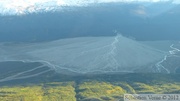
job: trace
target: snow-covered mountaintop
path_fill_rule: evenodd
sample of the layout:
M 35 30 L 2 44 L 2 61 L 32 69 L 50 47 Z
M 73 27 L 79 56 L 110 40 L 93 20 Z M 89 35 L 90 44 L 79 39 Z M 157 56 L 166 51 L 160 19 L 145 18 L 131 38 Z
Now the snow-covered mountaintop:
M 3 15 L 20 15 L 29 13 L 38 12 L 42 12 L 53 11 L 59 9 L 61 9 L 61 7 L 68 6 L 88 6 L 90 4 L 106 3 L 115 2 L 129 3 L 136 2 L 151 2 L 149 3 L 155 2 L 159 2 L 172 1 L 172 3 L 180 3 L 178 0 L 146 0 L 17 0 L 1 0 L 0 3 L 0 14 Z

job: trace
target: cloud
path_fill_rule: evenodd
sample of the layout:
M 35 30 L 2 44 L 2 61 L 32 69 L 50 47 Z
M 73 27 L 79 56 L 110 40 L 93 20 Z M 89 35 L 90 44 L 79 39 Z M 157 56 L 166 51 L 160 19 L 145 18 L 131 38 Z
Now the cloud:
M 27 12 L 30 13 L 35 12 L 39 12 L 40 10 L 45 11 L 53 10 L 54 9 L 58 7 L 65 6 L 86 6 L 93 3 L 95 4 L 97 3 L 101 3 L 118 2 L 160 2 L 161 0 L 17 0 L 0 0 L 0 14 L 7 15 L 12 15 L 17 14 L 15 15 L 22 14 L 26 14 Z M 144 14 L 146 13 L 142 10 L 138 9 L 137 11 L 134 11 L 138 14 Z M 180 1 L 176 0 L 174 0 L 173 4 L 174 3 L 180 3 Z M 171 1 L 169 0 L 162 0 L 164 1 Z
M 148 15 L 148 14 L 145 7 L 141 5 L 142 6 L 139 6 L 136 8 L 130 11 L 133 15 L 136 15 L 142 17 L 147 17 Z

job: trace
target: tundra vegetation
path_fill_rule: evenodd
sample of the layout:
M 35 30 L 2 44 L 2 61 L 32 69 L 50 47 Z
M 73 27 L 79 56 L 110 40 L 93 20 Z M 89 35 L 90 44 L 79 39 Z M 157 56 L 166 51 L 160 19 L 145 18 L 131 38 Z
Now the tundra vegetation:
M 5 83 L 0 85 L 0 101 L 92 101 L 112 101 L 123 100 L 123 95 L 126 94 L 148 94 L 146 93 L 153 94 L 180 94 L 180 80 L 178 76 L 180 74 L 114 74 L 108 74 L 110 75 L 104 74 L 106 75 L 89 75 L 83 76 L 69 77 L 65 77 L 66 79 L 58 81 L 57 76 L 56 77 L 48 78 L 48 80 L 38 79 L 41 81 L 37 82 L 37 81 L 33 83 L 27 83 L 27 81 L 24 82 L 26 83 L 19 82 L 21 83 L 11 84 Z M 60 77 L 60 79 L 62 78 L 64 77 Z

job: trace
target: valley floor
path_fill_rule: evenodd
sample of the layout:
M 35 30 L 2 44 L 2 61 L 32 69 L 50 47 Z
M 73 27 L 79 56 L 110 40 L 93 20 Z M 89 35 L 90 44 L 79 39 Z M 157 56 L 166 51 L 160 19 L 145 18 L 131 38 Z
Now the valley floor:
M 123 101 L 123 95 L 126 94 L 176 94 L 180 94 L 180 83 L 179 74 L 116 74 L 106 75 L 108 74 L 100 75 L 89 75 L 70 77 L 63 77 L 59 75 L 56 74 L 56 76 L 49 78 L 44 79 L 46 80 L 40 79 L 39 78 L 39 82 L 34 82 L 28 83 L 27 81 L 23 81 L 23 79 L 19 84 L 18 82 L 20 81 L 13 81 L 5 83 L 0 86 L 0 101 Z M 63 80 L 60 78 L 64 78 Z M 56 79 L 59 78 L 60 80 Z M 11 83 L 13 82 L 14 84 Z

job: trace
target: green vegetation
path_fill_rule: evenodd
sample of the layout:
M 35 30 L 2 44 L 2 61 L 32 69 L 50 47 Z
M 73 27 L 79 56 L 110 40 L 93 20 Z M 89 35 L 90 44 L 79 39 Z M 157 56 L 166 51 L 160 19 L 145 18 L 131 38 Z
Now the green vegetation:
M 68 76 L 64 76 L 58 77 L 57 74 L 54 78 L 49 77 L 46 81 L 42 82 L 26 83 L 22 83 L 22 81 L 20 81 L 19 85 L 17 80 L 15 84 L 12 84 L 12 82 L 9 82 L 9 84 L 2 83 L 0 87 L 0 101 L 116 101 L 117 99 L 121 101 L 123 98 L 123 94 L 144 94 L 148 93 L 155 94 L 169 94 L 167 93 L 176 94 L 180 94 L 180 79 L 178 73 L 177 75 L 151 74 L 120 74 L 116 75 L 112 74 L 110 75 L 86 75 L 73 77 L 69 78 Z
M 81 92 L 78 92 L 78 94 L 80 97 L 81 98 L 96 98 L 102 100 L 106 100 L 104 99 L 111 100 L 115 100 L 115 98 L 120 97 L 118 98 L 123 97 L 123 94 L 126 93 L 126 90 L 125 90 L 119 86 L 112 85 L 112 84 L 107 82 L 91 81 L 87 81 L 89 82 L 84 82 L 79 85 L 78 90 Z
M 63 82 L 65 83 L 59 82 L 55 82 L 51 83 L 47 83 L 39 85 L 28 86 L 24 86 L 6 87 L 1 87 L 0 90 L 0 101 L 58 101 L 76 101 L 74 89 L 73 84 L 75 83 L 71 82 Z
M 137 83 L 137 82 L 133 84 L 133 86 L 137 93 L 142 94 L 147 93 L 156 94 L 160 94 L 175 93 L 180 93 L 180 83 L 175 82 L 173 83 L 160 83 L 151 85 L 142 83 Z
M 126 91 L 126 93 L 132 94 L 136 94 L 136 92 L 133 87 L 128 84 L 129 83 L 123 82 L 116 82 L 113 84 L 118 85 L 125 89 Z
M 76 94 L 75 91 L 74 86 L 73 88 L 74 83 L 72 82 L 62 83 L 56 82 L 54 83 L 50 83 L 43 85 L 43 90 L 44 94 L 43 99 L 42 101 L 57 101 L 57 99 L 60 101 L 76 101 L 75 94 Z

